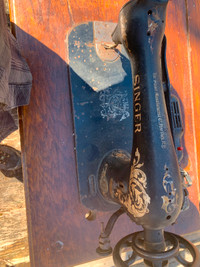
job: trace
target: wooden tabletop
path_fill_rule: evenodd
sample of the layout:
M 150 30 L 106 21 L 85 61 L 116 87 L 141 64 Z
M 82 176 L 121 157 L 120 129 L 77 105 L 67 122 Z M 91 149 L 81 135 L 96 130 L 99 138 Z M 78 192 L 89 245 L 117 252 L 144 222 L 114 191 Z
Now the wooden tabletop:
M 96 221 L 88 222 L 85 218 L 86 208 L 81 204 L 79 198 L 73 135 L 73 126 L 68 63 L 68 54 L 66 50 L 66 41 L 68 33 L 75 25 L 89 21 L 104 21 L 117 22 L 119 10 L 126 1 L 122 0 L 117 1 L 109 0 L 72 0 L 10 0 L 11 18 L 14 24 L 15 34 L 21 47 L 22 52 L 30 67 L 33 77 L 33 84 L 30 105 L 20 110 L 20 123 L 26 202 L 28 221 L 29 240 L 31 263 L 34 267 L 53 266 L 58 267 L 71 266 L 97 258 L 95 251 L 97 247 L 101 221 L 106 221 L 109 217 L 110 213 L 98 213 Z M 199 229 L 199 187 L 198 176 L 200 172 L 200 125 L 199 121 L 200 115 L 200 84 L 199 80 L 200 70 L 200 54 L 199 50 L 200 44 L 200 4 L 198 0 L 170 0 L 168 6 L 166 36 L 168 41 L 167 58 L 170 78 L 172 86 L 180 96 L 184 122 L 184 157 L 182 165 L 191 175 L 193 183 L 190 193 L 191 206 L 189 210 L 181 214 L 178 220 L 178 224 L 169 229 L 180 233 L 187 233 Z M 117 224 L 111 237 L 113 245 L 123 236 L 139 229 L 124 215 Z

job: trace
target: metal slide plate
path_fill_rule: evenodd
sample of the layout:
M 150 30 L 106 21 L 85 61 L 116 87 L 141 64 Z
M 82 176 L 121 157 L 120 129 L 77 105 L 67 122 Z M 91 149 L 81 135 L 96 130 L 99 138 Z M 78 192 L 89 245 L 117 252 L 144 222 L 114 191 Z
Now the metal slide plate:
M 70 73 L 72 96 L 74 121 L 75 129 L 75 139 L 77 162 L 77 167 L 80 195 L 81 202 L 90 209 L 105 210 L 113 210 L 117 208 L 117 205 L 105 203 L 98 190 L 98 169 L 104 157 L 111 151 L 115 149 L 123 149 L 130 153 L 132 146 L 133 113 L 132 109 L 133 105 L 131 69 L 129 59 L 124 49 L 120 46 L 117 51 L 105 49 L 105 44 L 112 44 L 111 37 L 111 33 L 116 25 L 114 23 L 94 22 L 79 25 L 72 30 L 68 37 L 68 46 Z

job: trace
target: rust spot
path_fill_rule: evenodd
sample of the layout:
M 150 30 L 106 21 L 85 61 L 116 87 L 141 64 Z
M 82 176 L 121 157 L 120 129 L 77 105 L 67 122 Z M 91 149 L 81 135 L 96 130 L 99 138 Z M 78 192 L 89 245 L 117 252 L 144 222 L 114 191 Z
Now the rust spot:
M 104 42 L 98 42 L 100 43 L 96 43 L 96 50 L 97 54 L 102 61 L 105 61 L 112 62 L 118 59 L 119 57 L 119 53 L 118 53 L 113 49 L 107 49 L 105 46 Z M 121 50 L 121 47 L 119 47 L 119 50 Z M 114 43 L 109 43 L 112 44 Z M 107 43 L 106 44 L 107 46 Z
M 90 47 L 94 47 L 95 46 L 94 43 L 85 43 L 86 46 Z

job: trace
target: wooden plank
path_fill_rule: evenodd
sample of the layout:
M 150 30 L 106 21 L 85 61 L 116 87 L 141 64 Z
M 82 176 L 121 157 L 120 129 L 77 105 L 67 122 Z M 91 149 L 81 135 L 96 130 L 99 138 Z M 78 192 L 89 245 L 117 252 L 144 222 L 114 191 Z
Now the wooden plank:
M 199 80 L 200 68 L 200 64 L 199 60 L 200 54 L 200 28 L 199 21 L 200 9 L 200 5 L 199 1 L 195 1 L 194 0 L 190 1 L 187 1 L 188 15 L 188 44 L 190 49 L 189 51 L 190 67 L 191 65 L 190 72 L 190 78 L 192 86 L 193 99 L 194 107 L 193 113 L 194 113 L 195 130 L 196 140 L 196 148 L 197 162 L 199 167 L 198 170 L 199 178 L 200 176 L 200 126 L 199 122 L 200 114 L 200 84 Z M 199 182 L 199 187 L 200 185 L 200 180 Z
M 177 4 L 171 4 L 172 8 L 170 13 L 168 17 L 168 25 L 166 33 L 168 38 L 168 50 L 167 48 L 168 60 L 169 74 L 171 82 L 172 87 L 178 94 L 179 98 L 181 102 L 182 112 L 184 124 L 184 138 L 183 143 L 184 149 L 183 153 L 184 157 L 181 163 L 182 167 L 187 171 L 188 171 L 193 181 L 193 185 L 190 189 L 190 198 L 193 204 L 198 208 L 198 168 L 197 164 L 196 143 L 193 112 L 193 99 L 192 94 L 193 88 L 190 79 L 190 66 L 189 52 L 190 48 L 188 44 L 187 15 L 187 10 L 185 6 L 182 1 L 178 1 Z M 176 17 L 176 20 L 173 19 Z
M 78 193 L 74 147 L 70 94 L 70 88 L 68 75 L 67 58 L 65 43 L 66 36 L 72 27 L 81 22 L 97 20 L 117 22 L 119 9 L 126 1 L 97 0 L 79 1 L 60 0 L 54 1 L 46 0 L 42 1 L 36 0 L 10 0 L 12 20 L 15 24 L 15 31 L 24 55 L 27 60 L 33 75 L 33 85 L 30 105 L 21 111 L 21 133 L 24 173 L 29 233 L 30 254 L 32 266 L 68 266 L 89 261 L 97 257 L 95 251 L 97 244 L 101 221 L 106 221 L 110 213 L 103 214 L 99 213 L 96 221 L 88 222 L 83 218 L 87 210 L 80 204 Z M 194 143 L 193 132 L 188 130 L 194 127 L 190 115 L 191 111 L 190 104 L 190 91 L 187 93 L 188 87 L 189 73 L 187 48 L 187 31 L 185 2 L 174 0 L 169 2 L 167 25 L 168 47 L 168 61 L 170 77 L 173 85 L 181 96 L 183 104 L 186 109 L 184 118 L 186 127 L 185 142 L 190 161 L 189 170 L 194 180 L 198 169 L 194 164 L 195 160 L 193 144 Z M 171 229 L 181 232 L 189 232 L 195 230 L 199 227 L 197 206 L 198 202 L 196 184 L 191 191 L 192 209 L 180 216 L 178 225 Z M 112 236 L 112 243 L 115 244 L 118 239 L 129 233 L 139 229 L 124 215 L 117 224 Z M 194 219 L 193 224 L 188 224 L 192 215 Z M 187 159 L 185 165 L 188 166 Z

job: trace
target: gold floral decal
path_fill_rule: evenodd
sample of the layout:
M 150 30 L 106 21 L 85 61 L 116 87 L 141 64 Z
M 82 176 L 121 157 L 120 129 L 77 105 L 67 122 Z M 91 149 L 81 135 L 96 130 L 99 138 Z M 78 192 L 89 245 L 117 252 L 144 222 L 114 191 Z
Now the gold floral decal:
M 166 170 L 163 180 L 163 185 L 164 189 L 167 194 L 168 195 L 162 196 L 163 202 L 162 209 L 164 209 L 166 213 L 173 213 L 177 205 L 177 199 L 178 197 L 176 193 L 176 189 L 174 187 L 173 179 L 172 179 L 170 174 Z M 166 167 L 165 165 L 165 169 L 167 169 Z
M 150 204 L 150 198 L 145 190 L 147 186 L 147 178 L 145 173 L 140 169 L 144 164 L 145 163 L 140 163 L 140 154 L 138 148 L 137 148 L 135 153 L 135 157 L 133 161 L 133 164 L 131 168 L 130 178 L 129 185 L 129 189 L 127 194 L 124 194 L 118 190 L 118 194 L 117 195 L 119 199 L 120 202 L 127 208 L 128 212 L 134 216 L 135 217 L 142 217 L 147 213 L 149 213 L 148 205 Z

